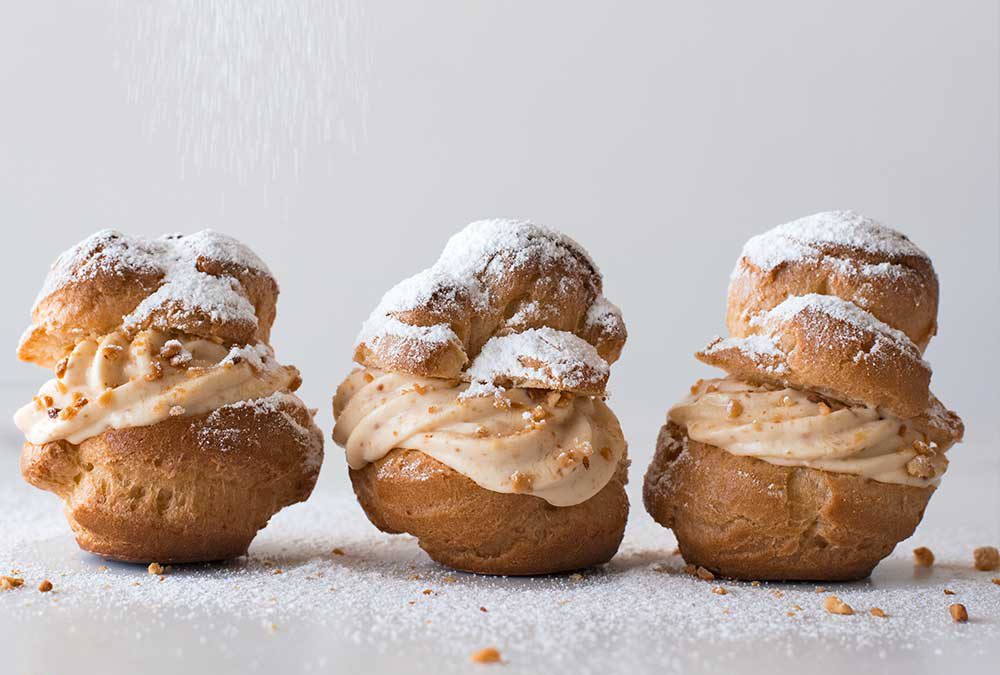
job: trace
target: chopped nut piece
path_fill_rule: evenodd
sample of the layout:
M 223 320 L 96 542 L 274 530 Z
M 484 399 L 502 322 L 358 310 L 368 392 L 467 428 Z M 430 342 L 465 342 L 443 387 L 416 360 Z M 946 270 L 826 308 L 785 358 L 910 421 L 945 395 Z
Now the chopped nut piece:
M 486 613 L 489 611 L 484 606 L 480 606 L 479 609 L 482 612 Z
M 529 492 L 532 488 L 533 478 L 530 474 L 519 471 L 515 471 L 510 477 L 512 489 L 516 493 L 522 493 Z
M 428 387 L 424 386 L 419 383 L 414 383 L 413 387 L 414 391 L 420 395 L 424 395 L 428 391 Z
M 332 549 L 331 553 L 335 556 L 344 556 L 345 552 L 341 548 L 337 547 L 337 548 Z
M 949 606 L 949 611 L 953 619 L 957 623 L 963 623 L 968 622 L 969 619 L 967 611 L 964 605 L 956 603 Z
M 434 592 L 430 589 L 426 589 L 422 591 L 423 596 L 424 595 L 430 595 Z
M 154 361 L 151 365 L 150 371 L 145 374 L 144 379 L 150 382 L 158 380 L 162 378 L 163 374 L 163 369 L 161 363 Z
M 161 357 L 169 359 L 181 353 L 183 346 L 178 340 L 167 340 L 161 349 L 159 354 Z
M 600 448 L 599 453 L 606 461 L 611 461 L 613 455 L 611 450 L 608 446 L 604 446 Z
M 756 580 L 752 581 L 751 582 L 751 586 L 754 587 L 759 587 L 761 586 L 761 582 Z
M 1000 553 L 997 548 L 990 546 L 977 548 L 974 551 L 974 565 L 977 570 L 984 571 L 991 571 L 1000 567 Z
M 884 618 L 888 615 L 880 608 L 874 607 L 870 609 L 870 614 L 875 617 Z
M 148 574 L 155 575 L 162 575 L 166 572 L 163 566 L 156 562 L 149 563 L 147 570 Z
M 691 576 L 696 576 L 697 569 L 694 565 L 690 564 L 685 564 L 682 569 L 683 572 Z
M 924 479 L 929 479 L 935 477 L 936 471 L 933 460 L 929 457 L 925 455 L 917 455 L 910 460 L 906 465 L 906 469 L 908 474 L 914 477 Z
M 24 582 L 23 578 L 8 576 L 0 576 L 0 590 L 6 591 L 15 589 L 22 586 Z
M 924 547 L 920 547 L 913 550 L 914 560 L 916 566 L 921 567 L 931 567 L 934 563 L 935 558 L 933 552 L 928 548 Z
M 53 584 L 48 579 L 44 579 L 39 585 L 37 589 L 40 592 L 45 593 L 50 592 L 53 588 Z
M 840 615 L 853 615 L 854 611 L 852 607 L 834 595 L 828 595 L 824 601 L 824 608 L 828 613 Z
M 726 407 L 728 417 L 732 419 L 738 418 L 742 414 L 743 410 L 743 406 L 739 401 L 735 400 L 730 400 Z
M 572 581 L 577 582 L 581 581 L 585 578 L 582 574 L 578 573 L 573 573 L 575 574 L 571 574 L 568 578 Z
M 821 416 L 825 416 L 829 415 L 832 411 L 831 407 L 824 401 L 820 401 L 818 405 L 818 411 Z
M 996 585 L 1000 585 L 1000 578 L 993 578 L 992 577 L 991 582 Z
M 56 366 L 55 373 L 58 379 L 62 379 L 67 369 L 69 357 L 68 356 L 63 358 L 58 362 Z
M 502 658 L 499 650 L 493 647 L 487 647 L 474 652 L 471 656 L 471 660 L 476 663 L 497 663 L 501 662 Z
M 955 595 L 955 592 L 949 589 L 945 588 L 944 590 L 943 588 L 943 593 L 946 595 Z
M 363 379 L 364 379 L 366 383 L 371 383 L 375 379 L 373 375 L 369 372 L 365 372 L 363 375 Z
M 725 595 L 728 593 L 726 589 L 720 586 L 721 587 L 713 587 L 712 589 L 712 593 L 719 595 Z
M 773 598 L 774 597 L 779 599 L 783 597 L 784 595 L 783 591 L 779 590 L 776 590 L 772 591 Z
M 696 571 L 697 578 L 707 581 L 715 580 L 715 575 L 710 571 L 703 567 L 699 566 Z

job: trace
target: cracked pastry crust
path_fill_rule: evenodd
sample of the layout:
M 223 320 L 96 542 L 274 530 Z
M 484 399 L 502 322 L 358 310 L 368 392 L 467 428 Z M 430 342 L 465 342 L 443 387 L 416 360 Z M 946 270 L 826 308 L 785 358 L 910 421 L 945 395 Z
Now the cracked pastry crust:
M 569 507 L 556 507 L 533 495 L 496 493 L 480 487 L 471 480 L 420 451 L 396 450 L 358 470 L 349 470 L 356 496 L 371 522 L 382 531 L 393 534 L 407 532 L 417 537 L 419 545 L 433 560 L 458 570 L 495 575 L 535 575 L 569 571 L 603 564 L 614 556 L 622 540 L 628 513 L 628 501 L 625 491 L 628 460 L 623 458 L 612 480 L 598 493 L 586 501 Z
M 865 578 L 896 545 L 913 533 L 935 488 L 878 483 L 861 477 L 801 467 L 778 466 L 758 459 L 734 455 L 718 448 L 688 439 L 683 429 L 670 422 L 660 430 L 655 457 L 646 474 L 643 493 L 644 505 L 654 520 L 675 532 L 684 561 L 725 577 L 755 580 L 845 581 Z

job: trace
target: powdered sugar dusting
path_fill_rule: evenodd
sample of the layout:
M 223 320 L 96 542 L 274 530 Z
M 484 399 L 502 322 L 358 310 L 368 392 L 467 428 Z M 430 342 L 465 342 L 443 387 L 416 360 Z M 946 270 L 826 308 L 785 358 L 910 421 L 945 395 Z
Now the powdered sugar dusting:
M 921 359 L 919 350 L 906 334 L 879 320 L 873 315 L 851 302 L 835 296 L 809 294 L 801 296 L 791 296 L 769 311 L 752 317 L 750 321 L 751 325 L 761 327 L 772 333 L 780 329 L 782 324 L 800 314 L 814 312 L 842 321 L 860 331 L 878 336 L 873 349 L 880 349 L 880 341 L 888 340 L 899 350 Z
M 462 344 L 448 323 L 427 326 L 414 326 L 397 319 L 398 314 L 422 308 L 433 299 L 435 308 L 444 314 L 487 310 L 490 300 L 490 283 L 526 266 L 557 266 L 561 269 L 586 268 L 586 277 L 593 278 L 598 292 L 600 288 L 600 271 L 583 248 L 566 235 L 527 221 L 509 220 L 484 220 L 472 223 L 450 238 L 437 262 L 431 267 L 399 283 L 387 292 L 362 327 L 356 342 L 372 349 L 381 347 L 400 352 L 396 355 L 421 358 L 448 344 Z M 610 335 L 621 331 L 623 326 L 620 310 L 600 294 L 588 309 L 584 326 L 599 328 Z M 553 354 L 552 347 L 539 341 L 540 332 L 518 341 L 506 339 L 493 345 L 492 350 L 514 348 L 520 349 L 520 356 L 533 357 L 540 361 Z M 568 333 L 552 338 L 553 344 L 562 345 L 555 367 L 570 378 L 565 358 L 584 358 L 584 351 L 574 343 L 583 341 Z M 537 303 L 527 303 L 505 322 L 508 329 L 519 330 L 537 308 Z M 602 365 L 580 360 L 577 370 L 600 365 L 606 372 L 608 364 L 598 357 Z M 481 365 L 476 372 L 486 378 L 487 367 Z M 533 347 L 546 350 L 544 354 L 524 351 Z M 516 370 L 509 366 L 505 372 L 512 376 Z M 494 357 L 483 360 L 476 359 L 482 365 Z
M 59 256 L 53 266 L 36 300 L 36 305 L 54 292 L 72 284 L 88 281 L 99 275 L 152 274 L 162 276 L 160 287 L 140 303 L 124 321 L 125 327 L 142 325 L 153 312 L 160 310 L 182 314 L 194 310 L 204 313 L 213 321 L 235 321 L 256 324 L 257 320 L 254 308 L 232 277 L 208 275 L 196 268 L 200 259 L 211 260 L 241 270 L 270 275 L 268 268 L 250 249 L 234 238 L 211 230 L 204 230 L 191 235 L 168 235 L 154 239 L 131 235 L 108 229 L 100 231 L 83 240 Z
M 599 327 L 605 332 L 611 334 L 618 330 L 624 325 L 621 312 L 617 305 L 611 302 L 601 294 L 594 302 L 588 310 L 585 321 L 586 327 Z
M 510 335 L 493 337 L 486 344 L 466 372 L 466 377 L 474 384 L 462 394 L 466 397 L 494 393 L 501 382 L 530 382 L 547 388 L 566 390 L 593 388 L 597 382 L 603 384 L 610 374 L 610 367 L 591 344 L 572 334 L 545 327 Z
M 220 407 L 208 415 L 198 434 L 200 447 L 227 452 L 245 449 L 245 434 L 243 430 L 230 427 L 225 423 L 224 416 L 227 412 L 241 410 L 250 412 L 255 415 L 280 415 L 289 430 L 296 434 L 305 446 L 312 447 L 311 438 L 320 432 L 314 427 L 309 428 L 301 424 L 288 412 L 288 408 L 301 408 L 305 405 L 294 393 L 279 391 L 265 397 L 240 401 Z M 318 444 L 317 451 L 306 458 L 306 467 L 318 469 L 322 461 L 322 444 Z M 310 410 L 311 414 L 315 415 L 316 410 Z
M 750 239 L 744 246 L 741 256 L 766 273 L 784 263 L 805 260 L 829 259 L 833 264 L 867 275 L 900 275 L 905 268 L 892 262 L 857 266 L 853 262 L 824 254 L 822 246 L 835 246 L 888 257 L 897 260 L 908 257 L 927 258 L 926 254 L 902 234 L 856 212 L 847 210 L 822 212 L 781 225 Z M 741 266 L 738 262 L 732 274 L 733 279 L 740 274 Z
M 771 336 L 762 334 L 756 334 L 745 337 L 731 337 L 723 339 L 717 337 L 703 352 L 707 355 L 734 349 L 753 361 L 766 372 L 777 374 L 788 373 L 788 367 L 783 361 L 786 355 L 778 347 Z

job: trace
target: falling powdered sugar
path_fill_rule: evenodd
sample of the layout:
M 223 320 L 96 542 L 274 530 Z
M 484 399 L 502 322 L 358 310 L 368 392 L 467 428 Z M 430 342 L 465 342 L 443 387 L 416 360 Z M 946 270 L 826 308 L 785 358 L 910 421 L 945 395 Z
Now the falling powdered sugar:
M 151 138 L 161 133 L 175 133 L 181 172 L 223 171 L 243 181 L 257 174 L 270 181 L 283 175 L 297 175 L 306 159 L 319 148 L 345 146 L 354 152 L 366 138 L 372 56 L 369 45 L 370 24 L 360 0 L 165 0 L 153 3 L 118 0 L 115 25 L 122 51 L 116 55 L 116 65 L 126 80 L 130 102 L 140 105 L 147 115 L 145 129 Z

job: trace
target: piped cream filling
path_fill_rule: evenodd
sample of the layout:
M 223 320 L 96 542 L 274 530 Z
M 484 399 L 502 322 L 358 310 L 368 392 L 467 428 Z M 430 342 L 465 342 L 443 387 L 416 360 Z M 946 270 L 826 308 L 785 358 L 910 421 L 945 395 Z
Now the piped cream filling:
M 277 392 L 294 390 L 299 379 L 297 369 L 277 363 L 270 347 L 263 343 L 230 349 L 205 339 L 186 337 L 174 339 L 157 330 L 144 330 L 130 338 L 120 330 L 98 339 L 86 339 L 77 344 L 68 357 L 58 364 L 55 377 L 44 384 L 32 401 L 15 412 L 14 421 L 30 443 L 39 444 L 64 439 L 75 444 L 107 430 L 151 425 L 173 416 L 199 415 L 233 403 L 267 397 Z
M 582 503 L 599 492 L 613 477 L 627 449 L 617 418 L 600 398 L 540 390 L 510 389 L 500 397 L 488 396 L 460 397 L 469 384 L 361 368 L 351 373 L 338 389 L 334 402 L 335 425 L 334 440 L 345 449 L 349 467 L 359 469 L 398 448 L 423 452 L 474 481 L 478 485 L 493 492 L 531 494 L 559 507 Z
M 669 411 L 669 419 L 687 430 L 688 438 L 717 447 L 736 455 L 752 457 L 782 466 L 799 466 L 861 476 L 881 482 L 923 487 L 937 485 L 948 464 L 943 452 L 921 432 L 906 421 L 870 407 L 840 404 L 809 392 L 787 388 L 770 389 L 728 378 L 699 381 L 687 398 Z

